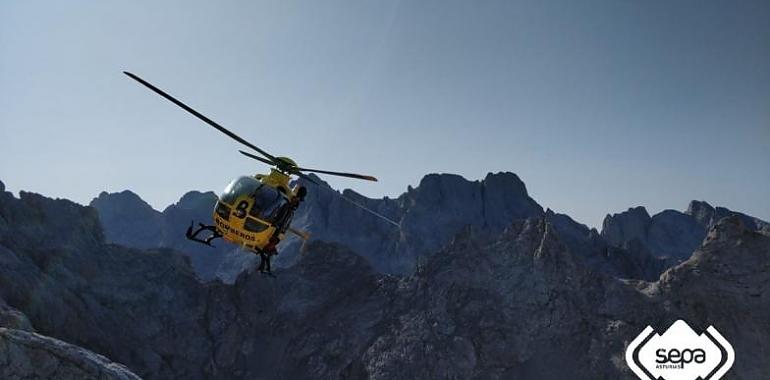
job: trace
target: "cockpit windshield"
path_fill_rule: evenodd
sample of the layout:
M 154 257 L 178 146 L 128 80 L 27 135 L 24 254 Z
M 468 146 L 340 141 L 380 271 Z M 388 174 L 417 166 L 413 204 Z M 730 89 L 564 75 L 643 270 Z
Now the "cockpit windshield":
M 241 218 L 245 217 L 246 212 L 251 216 L 269 222 L 273 222 L 282 206 L 287 202 L 286 198 L 276 189 L 262 183 L 258 180 L 252 177 L 243 176 L 234 180 L 228 185 L 220 196 L 220 201 L 228 204 L 234 207 L 236 212 L 241 211 L 243 215 L 234 215 Z M 241 200 L 242 206 L 233 204 L 239 199 L 248 199 L 247 201 Z M 246 210 L 250 203 L 250 208 Z
M 263 184 L 255 193 L 254 196 L 255 203 L 250 211 L 250 215 L 271 222 L 273 222 L 280 208 L 286 201 L 284 196 L 274 188 Z
M 235 202 L 238 197 L 245 194 L 254 194 L 263 183 L 252 177 L 242 176 L 231 181 L 220 195 L 220 200 L 231 205 Z

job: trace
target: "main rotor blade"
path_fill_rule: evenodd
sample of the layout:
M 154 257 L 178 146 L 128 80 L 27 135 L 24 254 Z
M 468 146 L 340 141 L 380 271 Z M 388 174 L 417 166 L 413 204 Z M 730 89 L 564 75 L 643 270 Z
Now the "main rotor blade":
M 366 175 L 351 173 L 338 172 L 322 170 L 315 169 L 301 168 L 297 168 L 297 170 L 307 172 L 320 173 L 324 174 L 331 175 L 346 177 L 359 179 L 373 181 L 375 182 L 378 181 L 376 177 Z
M 259 156 L 240 150 L 239 151 L 240 153 L 246 156 L 256 160 L 260 161 L 269 165 L 276 165 L 271 161 L 269 160 Z
M 190 113 L 238 142 L 258 152 L 271 160 L 270 164 L 275 164 L 275 157 L 254 145 L 227 129 L 208 118 L 165 92 L 139 77 L 129 72 L 125 71 L 123 73 L 133 79 Z
M 293 173 L 303 179 L 320 187 L 321 185 L 311 177 L 305 174 L 300 172 Z

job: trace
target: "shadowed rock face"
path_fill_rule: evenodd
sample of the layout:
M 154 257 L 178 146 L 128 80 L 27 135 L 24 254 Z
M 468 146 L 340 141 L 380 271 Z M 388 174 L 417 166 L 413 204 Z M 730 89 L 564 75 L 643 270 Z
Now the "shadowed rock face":
M 412 188 L 396 199 L 369 199 L 349 190 L 343 191 L 347 197 L 401 223 L 401 227 L 397 228 L 353 206 L 339 197 L 322 180 L 320 187 L 310 184 L 308 197 L 294 218 L 294 227 L 311 232 L 312 239 L 344 244 L 363 256 L 378 272 L 404 274 L 413 272 L 418 261 L 433 254 L 450 241 L 453 235 L 469 224 L 490 235 L 497 234 L 514 221 L 543 215 L 543 210 L 527 193 L 525 185 L 514 173 L 489 174 L 483 181 L 468 181 L 459 176 L 446 174 L 425 176 L 417 188 Z M 257 261 L 254 255 L 235 250 L 226 243 L 219 243 L 215 249 L 192 243 L 183 238 L 183 231 L 191 220 L 211 223 L 211 210 L 215 201 L 214 193 L 189 192 L 176 204 L 159 213 L 133 213 L 120 206 L 122 194 L 103 194 L 91 203 L 99 212 L 107 234 L 108 241 L 139 248 L 147 247 L 147 241 L 132 241 L 129 225 L 159 230 L 150 247 L 171 247 L 190 256 L 195 271 L 204 280 L 219 278 L 231 284 L 244 269 L 253 268 Z M 604 272 L 622 277 L 652 279 L 662 271 L 661 265 L 647 250 L 614 246 L 603 242 L 599 234 L 563 215 L 552 214 L 556 227 L 569 236 L 568 246 L 582 255 L 592 257 L 592 261 Z M 302 241 L 290 235 L 280 246 L 280 255 L 275 259 L 277 266 L 287 267 L 296 262 Z M 130 237 L 127 241 L 110 237 L 121 234 Z M 137 202 L 137 208 L 146 208 Z M 136 236 L 148 235 L 138 232 Z
M 21 312 L 7 305 L 3 299 L 0 299 L 0 328 L 7 328 L 28 331 L 34 331 L 28 318 Z
M 612 292 L 623 292 L 619 284 L 591 274 L 577 257 L 571 256 L 559 240 L 553 227 L 540 217 L 513 224 L 495 239 L 478 239 L 471 229 L 458 236 L 447 249 L 432 257 L 423 270 L 411 279 L 401 301 L 403 306 L 385 333 L 375 339 L 364 355 L 364 374 L 376 378 L 548 378 L 583 378 L 618 373 L 617 369 L 605 367 L 598 372 L 587 352 L 593 339 L 598 339 L 609 321 L 596 313 L 606 307 L 606 300 L 616 298 Z
M 611 245 L 620 246 L 624 243 L 635 239 L 640 240 L 646 239 L 648 226 L 652 220 L 644 207 L 637 207 L 635 208 L 630 208 L 625 212 L 605 217 L 602 228 L 602 235 Z
M 688 207 L 687 214 L 693 217 L 697 223 L 708 230 L 721 220 L 730 216 L 737 216 L 748 229 L 759 231 L 770 232 L 770 223 L 742 213 L 733 211 L 723 207 L 713 207 L 706 202 L 698 201 L 692 201 Z
M 381 274 L 364 258 L 339 245 L 315 242 L 293 267 L 277 270 L 276 278 L 245 272 L 231 285 L 199 282 L 186 257 L 169 250 L 142 251 L 104 243 L 94 211 L 65 201 L 27 195 L 18 200 L 6 194 L 0 200 L 0 296 L 9 308 L 24 314 L 35 331 L 98 352 L 150 379 L 353 378 L 442 378 L 633 379 L 624 362 L 624 347 L 648 324 L 662 330 L 681 317 L 700 330 L 713 323 L 733 345 L 740 358 L 729 374 L 736 379 L 762 378 L 770 369 L 767 362 L 770 312 L 770 238 L 747 228 L 738 217 L 717 221 L 691 259 L 667 271 L 655 282 L 617 280 L 595 267 L 594 258 L 570 247 L 596 234 L 553 212 L 512 222 L 494 235 L 485 228 L 463 228 L 438 252 L 427 259 L 412 276 L 400 277 Z M 56 217 L 69 221 L 67 238 L 50 232 L 63 227 Z M 57 237 L 40 247 L 32 236 Z
M 424 177 L 417 188 L 411 188 L 396 199 L 368 199 L 348 190 L 343 193 L 350 198 L 400 223 L 399 229 L 353 206 L 331 193 L 331 189 L 320 189 L 310 184 L 308 201 L 299 210 L 294 223 L 297 227 L 308 230 L 315 239 L 342 243 L 367 258 L 372 266 L 380 272 L 400 274 L 411 273 L 414 269 L 418 257 L 431 255 L 451 240 L 452 236 L 467 225 L 485 229 L 493 234 L 498 233 L 514 220 L 543 215 L 543 209 L 527 193 L 524 183 L 513 173 L 489 173 L 483 181 L 469 181 L 459 176 L 450 174 L 431 174 Z M 299 243 L 296 239 L 287 243 L 279 259 L 288 264 L 294 260 Z
M 654 256 L 646 247 L 634 240 L 620 247 L 610 244 L 594 229 L 590 229 L 584 225 L 576 222 L 568 216 L 563 214 L 558 214 L 548 209 L 546 213 L 546 219 L 555 229 L 563 242 L 572 253 L 581 257 L 588 266 L 599 272 L 616 278 L 639 279 L 654 281 L 666 267 L 666 262 Z
M 666 326 L 674 321 L 677 316 L 688 321 L 696 331 L 701 331 L 712 324 L 733 344 L 738 359 L 728 376 L 738 379 L 764 379 L 770 371 L 770 366 L 767 361 L 770 350 L 768 339 L 770 335 L 770 258 L 770 238 L 767 233 L 755 231 L 744 224 L 742 216 L 732 215 L 718 221 L 711 227 L 703 243 L 687 261 L 665 272 L 658 282 L 643 287 L 642 291 L 660 302 L 663 313 L 660 324 Z
M 353 206 L 334 194 L 332 189 L 317 177 L 320 187 L 309 183 L 309 196 L 295 217 L 293 227 L 309 231 L 312 239 L 340 243 L 363 255 L 379 273 L 411 274 L 419 261 L 423 261 L 450 241 L 453 235 L 468 225 L 494 236 L 513 221 L 544 215 L 542 208 L 529 196 L 523 182 L 513 173 L 490 174 L 483 181 L 468 181 L 457 175 L 433 174 L 425 176 L 417 188 L 411 188 L 398 198 L 368 199 L 348 189 L 342 192 L 349 198 L 399 222 L 399 229 Z M 770 230 L 770 225 L 757 219 L 719 207 L 713 208 L 705 202 L 692 201 L 686 213 L 666 210 L 651 217 L 644 207 L 636 207 L 622 213 L 606 216 L 601 233 L 576 222 L 566 215 L 551 212 L 546 216 L 559 232 L 569 249 L 585 258 L 590 266 L 603 273 L 620 278 L 655 280 L 666 268 L 686 260 L 701 243 L 708 229 L 720 218 L 738 214 L 750 228 Z M 193 243 L 184 238 L 184 231 L 192 220 L 211 224 L 211 213 L 216 197 L 213 193 L 193 192 L 188 193 L 161 213 L 153 210 L 133 193 L 102 194 L 90 204 L 98 210 L 105 229 L 107 241 L 137 248 L 172 248 L 189 256 L 196 273 L 204 282 L 217 278 L 227 283 L 233 283 L 240 272 L 255 267 L 259 259 L 253 254 L 242 251 L 225 242 L 220 242 L 213 248 Z M 297 261 L 302 242 L 290 234 L 280 247 L 280 254 L 275 260 L 276 267 L 288 267 Z
M 747 228 L 758 231 L 763 230 L 770 231 L 770 224 L 759 219 L 721 207 L 714 208 L 705 202 L 697 201 L 692 201 L 685 213 L 673 210 L 666 210 L 650 217 L 644 207 L 631 208 L 625 212 L 606 216 L 603 225 L 601 236 L 612 246 L 634 251 L 633 247 L 648 251 L 653 257 L 665 260 L 665 267 L 674 265 L 688 259 L 706 236 L 707 231 L 715 225 L 721 219 L 731 216 L 739 217 Z
M 419 186 L 396 199 L 368 199 L 350 190 L 345 190 L 344 194 L 351 199 L 393 219 L 401 222 L 402 228 L 397 228 L 355 207 L 334 194 L 327 184 L 315 177 L 323 189 L 309 183 L 309 195 L 295 217 L 294 227 L 310 231 L 313 239 L 342 243 L 364 256 L 379 271 L 387 273 L 410 273 L 414 269 L 418 256 L 431 254 L 448 242 L 455 233 L 468 224 L 497 233 L 513 220 L 542 215 L 543 210 L 527 193 L 524 183 L 513 173 L 490 174 L 483 181 L 469 181 L 457 175 L 434 174 L 424 177 Z M 232 245 L 222 242 L 214 249 L 189 242 L 184 237 L 184 231 L 192 220 L 208 224 L 212 223 L 212 211 L 217 197 L 212 193 L 189 192 L 176 204 L 168 207 L 162 213 L 154 210 L 137 196 L 129 191 L 118 193 L 103 193 L 90 203 L 98 211 L 109 242 L 142 249 L 163 247 L 175 249 L 190 256 L 194 269 L 204 281 L 218 278 L 230 283 L 245 269 L 252 268 L 257 262 L 255 255 L 235 249 Z M 276 259 L 276 265 L 286 267 L 296 262 L 302 242 L 291 235 L 281 246 L 281 254 Z
M 89 204 L 99 212 L 102 224 L 110 226 L 104 230 L 107 241 L 122 245 L 145 249 L 157 247 L 161 240 L 163 215 L 154 209 L 137 195 L 127 190 L 119 193 L 110 193 L 103 192 Z
M 198 223 L 213 224 L 212 211 L 217 198 L 213 192 L 202 193 L 195 191 L 188 192 L 176 203 L 169 206 L 161 212 L 155 210 L 135 194 L 129 191 L 118 193 L 102 193 L 89 204 L 97 210 L 106 235 L 106 241 L 128 247 L 143 249 L 154 248 L 169 248 L 182 252 L 189 257 L 194 270 L 202 280 L 209 281 L 218 278 L 231 283 L 243 269 L 249 267 L 255 260 L 254 255 L 221 241 L 213 247 L 204 246 L 185 239 L 185 231 L 192 222 Z
M 32 333 L 19 330 L 0 328 L 0 378 L 7 379 L 29 380 L 40 379 L 75 380 L 139 380 L 140 378 L 121 365 L 111 362 L 106 358 L 76 346 L 65 343 L 55 339 Z

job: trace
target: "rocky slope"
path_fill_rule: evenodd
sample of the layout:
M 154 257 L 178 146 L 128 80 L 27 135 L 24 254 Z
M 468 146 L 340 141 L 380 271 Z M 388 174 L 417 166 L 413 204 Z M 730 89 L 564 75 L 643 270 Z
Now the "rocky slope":
M 742 379 L 759 379 L 770 378 L 767 358 L 770 353 L 770 346 L 767 342 L 770 335 L 770 235 L 764 230 L 757 232 L 753 224 L 746 224 L 743 215 L 731 215 L 715 222 L 708 231 L 706 239 L 689 260 L 665 272 L 657 282 L 643 285 L 641 289 L 647 295 L 658 301 L 663 326 L 671 322 L 674 315 L 686 320 L 699 331 L 713 324 L 734 346 L 737 359 L 731 376 Z
M 110 194 L 103 192 L 89 204 L 99 212 L 102 225 L 110 227 L 104 229 L 106 239 L 112 243 L 144 249 L 149 248 L 154 248 L 163 243 L 162 238 L 163 234 L 163 213 L 155 210 L 137 195 L 130 191 L 126 190 L 122 192 Z
M 682 317 L 699 330 L 713 323 L 734 346 L 739 358 L 729 376 L 733 379 L 755 379 L 770 376 L 770 366 L 765 359 L 770 348 L 770 237 L 748 228 L 738 215 L 716 221 L 695 254 L 654 281 L 618 280 L 601 265 L 624 251 L 590 254 L 572 247 L 603 243 L 598 234 L 553 211 L 513 220 L 493 234 L 484 226 L 462 226 L 436 254 L 429 256 L 409 277 L 383 274 L 371 265 L 371 260 L 337 244 L 314 242 L 292 267 L 277 270 L 276 279 L 245 271 L 232 285 L 199 281 L 187 257 L 170 250 L 139 250 L 106 243 L 94 209 L 26 193 L 17 199 L 6 193 L 0 195 L 0 295 L 9 309 L 25 316 L 30 329 L 123 362 L 137 374 L 148 379 L 355 378 L 433 378 L 632 379 L 623 359 L 625 345 L 649 324 L 659 329 Z
M 217 196 L 211 192 L 202 193 L 195 191 L 188 192 L 176 203 L 169 206 L 161 212 L 155 210 L 137 195 L 127 190 L 119 193 L 102 193 L 89 204 L 97 210 L 101 222 L 104 227 L 106 241 L 128 247 L 143 249 L 152 248 L 169 248 L 182 252 L 190 258 L 193 268 L 202 280 L 207 281 L 219 278 L 228 282 L 234 281 L 235 277 L 246 268 L 252 266 L 256 260 L 253 254 L 245 252 L 234 246 L 221 242 L 212 247 L 201 245 L 185 239 L 185 231 L 194 220 L 196 229 L 198 222 L 213 224 L 212 213 Z
M 701 243 L 709 230 L 721 219 L 731 216 L 737 216 L 750 230 L 770 232 L 770 224 L 759 219 L 721 207 L 714 208 L 704 201 L 692 201 L 685 212 L 681 212 L 673 210 L 665 210 L 651 217 L 644 207 L 630 208 L 626 211 L 618 214 L 607 215 L 604 220 L 601 235 L 610 246 L 633 251 L 634 248 L 646 251 L 652 256 L 665 261 L 666 267 L 680 263 L 690 257 L 693 252 Z
M 412 188 L 396 199 L 368 199 L 350 190 L 343 191 L 346 196 L 401 223 L 401 228 L 397 228 L 360 210 L 334 194 L 334 190 L 318 178 L 314 177 L 321 185 L 307 184 L 310 191 L 306 201 L 295 216 L 294 226 L 309 231 L 313 239 L 342 243 L 364 256 L 379 272 L 400 274 L 412 272 L 419 257 L 431 254 L 448 242 L 453 234 L 467 224 L 489 229 L 493 233 L 500 232 L 510 220 L 542 215 L 544 210 L 527 193 L 524 183 L 513 173 L 489 174 L 483 181 L 468 181 L 457 175 L 437 174 L 425 176 L 417 188 Z M 239 273 L 254 264 L 253 256 L 236 250 L 224 243 L 213 249 L 184 240 L 183 232 L 193 219 L 210 225 L 215 194 L 192 192 L 187 194 L 176 204 L 161 212 L 154 211 L 137 196 L 129 191 L 118 193 L 102 193 L 90 203 L 98 211 L 106 232 L 107 241 L 135 248 L 164 247 L 176 249 L 189 255 L 197 272 L 205 281 L 216 277 L 231 283 Z M 290 236 L 283 244 L 276 265 L 286 267 L 296 262 L 302 244 L 300 240 Z
M 54 249 L 70 249 L 91 243 L 102 238 L 95 212 L 67 202 L 55 201 L 24 193 L 25 204 L 18 202 L 0 186 L 0 265 L 3 273 L 0 294 L 0 379 L 44 379 L 115 379 L 126 380 L 139 378 L 128 369 L 88 350 L 36 333 L 29 317 L 21 309 L 30 312 L 37 312 L 32 317 L 52 320 L 63 316 L 74 321 L 80 318 L 72 309 L 66 309 L 64 300 L 52 299 L 51 289 L 60 285 L 58 279 L 45 277 L 42 267 L 35 265 L 33 257 L 38 259 L 43 267 L 52 268 L 61 264 L 56 256 L 46 256 Z M 43 255 L 32 253 L 33 247 L 41 247 Z M 42 295 L 34 298 L 22 296 L 30 293 Z M 24 253 L 19 255 L 11 251 L 9 246 Z M 68 235 L 57 236 L 56 230 Z M 5 297 L 18 307 L 10 306 Z M 52 202 L 57 206 L 52 208 L 48 207 Z M 41 319 L 40 325 L 47 325 Z M 61 211 L 65 214 L 57 215 Z
M 60 380 L 139 380 L 140 378 L 128 370 L 125 366 L 111 362 L 107 358 L 76 346 L 71 345 L 52 338 L 29 332 L 19 330 L 0 328 L 0 378 L 11 380 L 55 379 Z
M 311 232 L 312 239 L 343 244 L 366 258 L 378 272 L 400 274 L 412 273 L 419 261 L 424 260 L 448 243 L 454 235 L 468 224 L 490 235 L 498 234 L 513 221 L 545 216 L 543 208 L 529 196 L 523 182 L 513 173 L 490 174 L 480 181 L 468 181 L 457 175 L 433 174 L 424 177 L 417 188 L 412 188 L 397 198 L 368 199 L 350 190 L 343 191 L 347 197 L 399 222 L 399 229 L 349 204 L 318 178 L 320 187 L 309 183 L 309 196 L 296 215 L 293 226 Z M 158 247 L 171 247 L 190 256 L 195 270 L 203 280 L 217 277 L 230 284 L 244 270 L 254 266 L 257 261 L 253 255 L 235 250 L 229 244 L 221 243 L 214 249 L 189 242 L 183 238 L 183 231 L 192 219 L 210 224 L 215 196 L 211 193 L 189 192 L 176 204 L 161 212 L 149 212 L 147 204 L 130 192 L 110 194 L 103 193 L 90 204 L 98 210 L 106 232 L 107 241 L 137 248 Z M 663 270 L 665 262 L 641 244 L 610 244 L 598 233 L 564 215 L 551 212 L 546 215 L 566 238 L 566 242 L 574 252 L 584 256 L 601 272 L 624 278 L 655 279 Z M 300 240 L 290 235 L 280 246 L 280 254 L 276 260 L 277 266 L 288 267 L 297 261 L 302 244 Z M 154 236 L 150 231 L 159 231 Z
M 350 205 L 342 199 L 334 195 L 324 182 L 325 190 L 309 184 L 310 193 L 308 199 L 296 217 L 296 225 L 310 231 L 316 239 L 342 243 L 367 258 L 372 266 L 380 272 L 401 274 L 413 272 L 418 257 L 432 254 L 450 240 L 453 235 L 466 225 L 487 229 L 492 234 L 500 232 L 512 220 L 543 215 L 543 209 L 528 194 L 524 183 L 513 173 L 490 174 L 480 181 L 469 181 L 459 176 L 450 174 L 433 174 L 425 176 L 416 188 L 410 188 L 396 199 L 367 199 L 350 190 L 343 192 L 346 196 L 400 223 L 401 227 L 397 228 Z M 291 260 L 291 245 L 287 250 L 287 260 Z

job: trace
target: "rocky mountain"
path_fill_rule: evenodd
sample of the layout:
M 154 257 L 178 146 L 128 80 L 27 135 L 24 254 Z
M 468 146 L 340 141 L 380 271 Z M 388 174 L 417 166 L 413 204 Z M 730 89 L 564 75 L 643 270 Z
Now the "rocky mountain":
M 378 272 L 404 275 L 413 272 L 417 264 L 446 245 L 457 232 L 468 224 L 491 235 L 499 233 L 513 221 L 545 216 L 543 208 L 530 197 L 523 182 L 513 173 L 490 173 L 481 181 L 469 181 L 457 175 L 433 174 L 425 176 L 416 188 L 410 188 L 398 198 L 369 199 L 349 190 L 342 192 L 346 197 L 401 223 L 396 227 L 353 206 L 317 177 L 320 186 L 308 183 L 309 195 L 295 217 L 293 226 L 310 232 L 312 239 L 343 244 L 363 256 Z M 99 211 L 108 241 L 136 248 L 159 247 L 173 248 L 190 256 L 196 272 L 206 281 L 216 277 L 231 284 L 239 273 L 257 264 L 253 255 L 235 249 L 223 242 L 214 249 L 187 241 L 183 236 L 183 231 L 193 219 L 211 225 L 214 193 L 191 192 L 162 212 L 149 212 L 147 205 L 131 192 L 110 194 L 103 193 L 90 204 Z M 567 239 L 571 249 L 587 258 L 604 273 L 626 278 L 655 279 L 664 268 L 665 262 L 640 245 L 610 244 L 598 233 L 564 215 L 550 212 L 547 216 Z M 281 244 L 276 266 L 287 267 L 297 262 L 302 245 L 301 240 L 291 235 Z M 159 231 L 154 238 L 149 230 Z M 127 198 L 134 206 L 126 207 Z
M 713 207 L 707 203 L 702 201 L 692 201 L 687 209 L 686 214 L 694 218 L 698 224 L 707 229 L 711 228 L 724 218 L 730 216 L 737 216 L 749 229 L 766 232 L 770 230 L 770 223 L 742 213 L 733 211 L 723 207 Z
M 221 242 L 212 247 L 201 245 L 185 239 L 185 231 L 193 221 L 212 224 L 212 211 L 217 198 L 213 192 L 204 192 L 192 191 L 187 193 L 176 203 L 169 206 L 161 212 L 155 210 L 137 195 L 127 190 L 119 193 L 102 193 L 89 204 L 97 210 L 105 232 L 106 241 L 128 247 L 141 249 L 154 248 L 170 248 L 184 253 L 190 258 L 193 268 L 202 280 L 209 281 L 218 278 L 231 283 L 239 273 L 252 266 L 256 260 L 253 254 L 245 252 L 234 246 Z
M 137 195 L 128 190 L 117 193 L 110 194 L 103 192 L 89 204 L 98 211 L 103 226 L 110 226 L 104 229 L 106 239 L 111 242 L 122 245 L 135 247 L 143 249 L 156 247 L 163 243 L 164 230 L 163 213 L 156 211 Z
M 668 266 L 679 263 L 689 258 L 693 252 L 701 243 L 709 230 L 720 220 L 729 216 L 737 216 L 750 229 L 757 231 L 770 231 L 770 224 L 759 219 L 721 207 L 714 208 L 704 201 L 692 201 L 685 212 L 681 212 L 673 210 L 665 210 L 651 217 L 644 207 L 630 208 L 626 211 L 618 214 L 607 215 L 604 220 L 601 235 L 610 245 L 619 248 L 631 249 L 635 246 L 650 253 L 654 257 L 665 260 Z
M 23 193 L 24 203 L 15 200 L 10 193 L 5 192 L 4 185 L 0 183 L 0 266 L 4 274 L 0 293 L 9 297 L 0 296 L 0 379 L 105 379 L 128 380 L 140 378 L 125 367 L 90 351 L 35 332 L 29 317 L 23 312 L 7 303 L 6 299 L 26 310 L 40 310 L 34 317 L 44 316 L 48 319 L 55 319 L 66 314 L 66 300 L 37 298 L 26 298 L 20 303 L 20 295 L 38 292 L 45 295 L 52 286 L 58 286 L 58 281 L 43 274 L 46 268 L 55 268 L 60 263 L 55 255 L 47 255 L 59 249 L 69 250 L 89 245 L 103 238 L 95 211 L 64 201 L 53 201 L 33 194 Z M 30 254 L 32 247 L 39 247 L 43 255 Z M 27 253 L 19 256 L 8 247 Z M 50 302 L 50 308 L 43 310 L 44 302 Z M 78 315 L 70 314 L 67 318 L 78 319 Z M 40 261 L 35 265 L 33 257 Z M 57 207 L 47 207 L 53 203 Z M 63 266 L 59 270 L 67 270 Z
M 575 221 L 567 215 L 555 213 L 548 209 L 545 218 L 558 233 L 564 243 L 574 255 L 580 255 L 587 265 L 597 271 L 615 278 L 632 279 L 640 279 L 653 281 L 667 268 L 666 261 L 655 256 L 645 247 L 635 242 L 621 246 L 616 246 L 605 240 L 599 232 Z
M 128 370 L 125 366 L 111 362 L 107 358 L 76 346 L 48 337 L 26 331 L 4 328 L 0 328 L 0 377 L 4 379 L 46 379 L 69 380 L 94 380 L 111 379 L 118 380 L 140 380 L 140 378 Z
M 485 229 L 492 234 L 499 233 L 512 220 L 543 215 L 543 208 L 529 196 L 523 182 L 513 173 L 490 173 L 482 181 L 469 181 L 457 175 L 447 174 L 433 174 L 425 176 L 416 188 L 410 188 L 396 199 L 368 199 L 350 190 L 345 190 L 343 194 L 357 203 L 364 205 L 400 223 L 399 229 L 349 204 L 343 199 L 333 194 L 327 184 L 322 183 L 323 189 L 308 184 L 309 196 L 295 218 L 295 225 L 310 232 L 314 238 L 344 244 L 367 258 L 374 268 L 382 273 L 404 274 L 413 272 L 418 257 L 430 255 L 447 243 L 455 233 L 467 225 Z M 289 242 L 285 262 L 293 261 L 291 241 Z
M 763 229 L 757 231 L 736 214 L 712 223 L 705 238 L 691 257 L 652 281 L 620 279 L 611 272 L 636 261 L 621 257 L 630 251 L 616 250 L 595 231 L 551 211 L 515 218 L 495 232 L 483 224 L 462 226 L 408 275 L 382 274 L 370 259 L 339 244 L 313 242 L 295 264 L 276 271 L 276 279 L 246 270 L 231 284 L 201 281 L 187 256 L 168 249 L 143 250 L 107 243 L 95 209 L 23 192 L 18 199 L 7 193 L 0 194 L 0 318 L 16 325 L 13 335 L 36 340 L 19 327 L 107 356 L 99 364 L 112 369 L 110 360 L 122 363 L 138 375 L 149 379 L 416 378 L 633 379 L 623 360 L 626 345 L 648 325 L 663 329 L 680 317 L 699 330 L 713 323 L 733 345 L 739 358 L 728 375 L 732 379 L 766 378 L 770 373 L 766 358 L 770 347 L 770 238 Z M 13 356 L 18 378 L 32 378 L 38 369 Z M 19 342 L 0 329 L 0 362 L 6 342 Z M 45 338 L 45 347 L 60 344 Z
M 452 235 L 467 224 L 489 229 L 492 233 L 499 232 L 510 220 L 542 215 L 544 210 L 527 193 L 524 183 L 513 173 L 489 174 L 483 181 L 468 181 L 457 175 L 437 174 L 425 176 L 417 188 L 411 188 L 398 198 L 368 199 L 348 189 L 343 192 L 345 196 L 401 223 L 401 227 L 397 228 L 351 205 L 318 177 L 313 177 L 320 185 L 308 184 L 309 195 L 295 217 L 293 226 L 310 232 L 313 239 L 342 243 L 360 253 L 380 272 L 402 274 L 412 272 L 419 257 L 430 254 L 448 242 Z M 211 225 L 213 205 L 217 199 L 213 193 L 190 192 L 177 203 L 160 212 L 154 211 L 137 196 L 129 191 L 118 193 L 102 193 L 90 203 L 99 213 L 109 242 L 137 248 L 160 247 L 173 248 L 190 255 L 194 266 L 201 277 L 206 280 L 216 277 L 231 283 L 239 273 L 254 264 L 253 255 L 237 252 L 225 243 L 214 249 L 186 241 L 183 234 L 192 219 Z M 275 265 L 285 267 L 293 264 L 299 256 L 302 241 L 291 236 L 283 244 Z
M 722 334 L 730 340 L 736 352 L 736 357 L 740 355 L 729 378 L 744 379 L 761 379 L 770 377 L 770 370 L 766 365 L 770 347 L 766 342 L 770 332 L 769 314 L 770 310 L 770 237 L 766 230 L 756 231 L 754 225 L 747 225 L 742 215 L 730 215 L 717 221 L 711 226 L 703 243 L 687 261 L 665 272 L 657 283 L 641 284 L 639 289 L 646 295 L 657 301 L 661 312 L 667 313 L 666 324 L 675 315 L 690 322 L 701 331 L 709 325 L 715 325 Z

